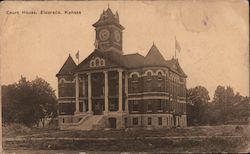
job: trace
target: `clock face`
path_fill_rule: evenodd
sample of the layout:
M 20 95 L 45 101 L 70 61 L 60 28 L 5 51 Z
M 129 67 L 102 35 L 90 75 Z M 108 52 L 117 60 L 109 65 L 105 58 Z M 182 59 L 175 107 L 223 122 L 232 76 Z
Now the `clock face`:
M 105 29 L 101 30 L 99 34 L 99 38 L 103 41 L 107 40 L 109 38 L 110 34 L 109 30 Z
M 114 33 L 114 37 L 117 42 L 118 42 L 122 39 L 121 38 L 119 31 L 115 31 Z

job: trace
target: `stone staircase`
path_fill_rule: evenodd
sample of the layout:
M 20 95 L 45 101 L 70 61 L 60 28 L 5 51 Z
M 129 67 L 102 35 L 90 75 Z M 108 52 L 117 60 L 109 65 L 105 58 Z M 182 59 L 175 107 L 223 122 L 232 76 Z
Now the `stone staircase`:
M 93 116 L 92 116 L 85 121 L 80 127 L 81 130 L 90 130 L 95 129 L 95 130 L 97 129 L 104 128 L 105 124 L 104 123 L 104 119 L 105 119 L 104 115 L 95 115 Z
M 71 123 L 66 123 L 61 125 L 61 129 L 64 130 L 93 130 L 100 129 L 105 127 L 105 116 L 103 115 L 87 115 L 83 117 L 82 118 L 79 122 Z

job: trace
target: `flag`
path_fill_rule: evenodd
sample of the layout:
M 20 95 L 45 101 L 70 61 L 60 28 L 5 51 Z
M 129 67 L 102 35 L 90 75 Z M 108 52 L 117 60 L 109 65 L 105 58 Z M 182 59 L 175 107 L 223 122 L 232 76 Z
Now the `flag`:
M 181 48 L 177 40 L 175 38 L 175 49 L 178 50 L 179 53 L 181 50 Z
M 79 61 L 79 49 L 78 51 L 75 56 L 76 56 L 76 57 Z

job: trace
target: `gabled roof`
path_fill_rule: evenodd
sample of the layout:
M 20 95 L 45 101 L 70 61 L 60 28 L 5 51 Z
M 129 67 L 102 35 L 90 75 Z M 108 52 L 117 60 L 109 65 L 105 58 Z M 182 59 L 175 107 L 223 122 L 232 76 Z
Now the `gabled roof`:
M 164 57 L 162 55 L 158 49 L 155 45 L 154 43 L 151 48 L 147 54 L 144 61 L 144 66 L 164 66 L 166 65 Z
M 70 54 L 69 56 L 58 73 L 56 76 L 61 75 L 69 75 L 73 73 L 73 69 L 75 69 L 77 65 L 76 64 L 72 58 Z

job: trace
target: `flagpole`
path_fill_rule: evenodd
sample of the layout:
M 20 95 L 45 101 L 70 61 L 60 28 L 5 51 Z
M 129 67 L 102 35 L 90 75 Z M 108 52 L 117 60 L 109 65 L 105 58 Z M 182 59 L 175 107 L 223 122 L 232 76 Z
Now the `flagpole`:
M 78 66 L 79 64 L 79 56 L 80 58 L 79 53 L 79 49 L 78 52 Z
M 176 58 L 176 35 L 175 37 L 175 60 Z
M 76 56 L 77 62 L 79 66 L 79 50 L 78 50 L 75 56 Z

